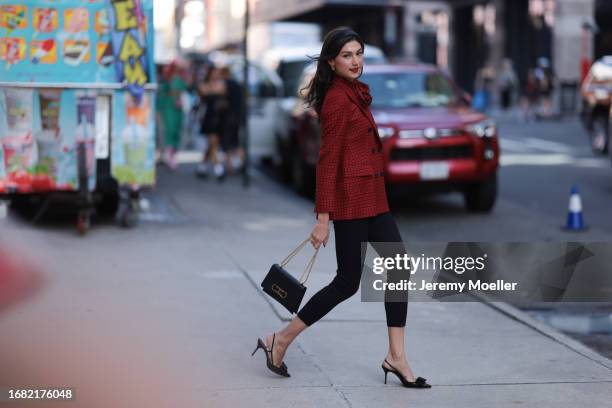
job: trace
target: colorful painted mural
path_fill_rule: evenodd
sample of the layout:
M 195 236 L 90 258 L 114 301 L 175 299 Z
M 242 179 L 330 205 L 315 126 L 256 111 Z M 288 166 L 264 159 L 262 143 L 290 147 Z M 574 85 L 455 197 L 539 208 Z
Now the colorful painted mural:
M 155 182 L 154 149 L 154 91 L 145 91 L 145 87 L 155 81 L 151 56 L 147 49 L 152 39 L 152 0 L 61 0 L 28 0 L 14 1 L 0 0 L 0 193 L 78 189 L 77 153 L 79 144 L 85 147 L 90 190 L 96 189 L 96 159 L 110 158 L 112 175 L 122 184 L 134 186 L 151 185 Z M 109 149 L 96 149 L 96 141 L 101 135 L 100 129 L 111 129 Z M 113 107 L 104 111 L 107 117 L 97 117 L 99 98 L 107 98 Z M 100 151 L 108 153 L 100 158 Z

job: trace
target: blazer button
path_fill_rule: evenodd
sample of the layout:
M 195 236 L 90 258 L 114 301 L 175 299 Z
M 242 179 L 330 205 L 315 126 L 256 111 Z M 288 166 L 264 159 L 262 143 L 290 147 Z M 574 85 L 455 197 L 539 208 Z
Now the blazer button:
M 381 177 L 385 176 L 384 175 L 384 172 L 380 172 L 379 175 Z
M 368 127 L 368 132 L 371 133 L 373 129 L 370 127 L 369 129 Z

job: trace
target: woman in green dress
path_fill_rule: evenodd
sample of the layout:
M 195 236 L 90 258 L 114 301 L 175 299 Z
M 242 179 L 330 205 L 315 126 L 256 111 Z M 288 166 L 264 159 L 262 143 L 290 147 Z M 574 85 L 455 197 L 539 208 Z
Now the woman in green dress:
M 157 107 L 163 123 L 164 148 L 163 153 L 163 160 L 172 170 L 176 169 L 175 154 L 179 144 L 180 140 L 183 122 L 182 92 L 187 91 L 187 85 L 181 74 L 181 68 L 178 62 L 174 61 L 166 67 L 163 73 L 163 80 L 158 93 L 157 100 Z

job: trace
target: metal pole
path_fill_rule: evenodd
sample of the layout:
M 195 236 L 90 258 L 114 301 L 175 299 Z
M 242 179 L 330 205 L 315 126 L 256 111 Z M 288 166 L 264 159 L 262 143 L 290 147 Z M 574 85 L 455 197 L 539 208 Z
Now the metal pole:
M 243 187 L 248 188 L 250 183 L 249 172 L 250 162 L 249 155 L 249 145 L 248 106 L 249 88 L 249 66 L 247 50 L 248 40 L 247 41 L 250 15 L 249 10 L 249 0 L 245 0 L 244 31 L 243 44 L 243 57 L 244 61 L 243 74 L 244 81 L 243 86 L 243 93 L 241 125 L 242 129 L 242 145 L 245 153 L 243 169 Z
M 183 8 L 184 4 L 184 0 L 177 0 L 173 3 L 175 4 L 174 25 L 174 48 L 177 53 L 177 57 L 179 53 L 180 55 L 181 49 L 180 42 L 181 24 L 183 17 L 184 13 Z

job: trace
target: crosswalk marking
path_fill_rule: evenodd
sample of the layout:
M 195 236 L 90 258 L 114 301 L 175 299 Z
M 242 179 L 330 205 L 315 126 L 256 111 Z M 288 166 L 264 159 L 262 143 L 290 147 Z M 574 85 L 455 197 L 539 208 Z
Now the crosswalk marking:
M 578 152 L 583 152 L 585 148 L 578 148 L 558 142 L 538 138 L 528 137 L 518 139 L 502 138 L 499 139 L 503 150 L 508 150 L 512 152 L 544 152 L 570 154 Z
M 593 157 L 590 148 L 586 146 L 573 146 L 559 142 L 532 137 L 516 138 L 500 137 L 500 144 L 501 153 L 500 162 L 500 166 L 570 166 L 590 168 L 611 168 L 609 160 L 605 157 Z

